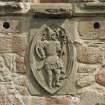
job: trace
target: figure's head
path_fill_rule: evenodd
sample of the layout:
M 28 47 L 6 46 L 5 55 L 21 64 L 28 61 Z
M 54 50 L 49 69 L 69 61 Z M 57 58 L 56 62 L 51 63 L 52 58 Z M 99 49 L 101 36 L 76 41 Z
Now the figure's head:
M 42 39 L 45 40 L 56 40 L 57 38 L 57 34 L 56 30 L 52 29 L 47 26 L 44 26 L 44 29 Z
M 51 40 L 56 40 L 57 38 L 56 31 L 52 30 L 51 34 L 50 32 Z
M 42 40 L 47 40 L 47 33 L 44 31 L 42 34 Z

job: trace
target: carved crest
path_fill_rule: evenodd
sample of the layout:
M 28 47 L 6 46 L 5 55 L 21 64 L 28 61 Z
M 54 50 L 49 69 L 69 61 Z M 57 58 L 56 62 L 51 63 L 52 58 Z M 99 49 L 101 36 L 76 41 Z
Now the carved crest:
M 40 31 L 35 34 L 32 39 L 29 46 L 29 50 L 28 52 L 29 54 L 28 63 L 35 79 L 40 86 L 49 93 L 52 94 L 53 94 L 60 90 L 60 89 L 66 85 L 66 80 L 70 74 L 72 70 L 74 62 L 74 47 L 73 47 L 71 39 L 69 34 L 66 33 L 65 29 L 61 27 L 53 28 L 46 26 L 48 25 L 43 25 L 40 30 Z

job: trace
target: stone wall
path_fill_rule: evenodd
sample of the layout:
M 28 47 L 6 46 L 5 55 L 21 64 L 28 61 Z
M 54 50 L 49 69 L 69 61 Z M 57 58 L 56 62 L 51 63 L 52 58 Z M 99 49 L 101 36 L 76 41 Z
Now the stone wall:
M 39 19 L 39 17 L 34 17 L 29 14 L 28 16 L 26 15 L 17 15 L 8 16 L 10 15 L 0 17 L 0 105 L 105 105 L 105 35 L 105 20 L 104 18 L 100 16 L 99 18 L 93 17 L 80 17 L 68 18 L 68 17 L 63 19 L 59 18 L 43 18 Z M 30 37 L 31 39 L 33 34 L 37 32 L 42 24 L 50 24 L 50 25 L 54 22 L 52 21 L 56 22 L 54 24 L 60 25 L 65 27 L 66 31 L 70 34 L 73 40 L 73 44 L 76 50 L 76 62 L 77 60 L 76 68 L 74 73 L 75 77 L 75 81 L 74 85 L 76 89 L 76 93 L 72 95 L 59 95 L 61 96 L 56 95 L 46 96 L 48 95 L 42 96 L 32 96 L 27 86 L 28 82 L 27 71 L 28 73 L 27 66 L 26 53 L 29 46 L 30 41 Z M 9 24 L 9 26 L 4 24 L 7 22 L 6 24 Z

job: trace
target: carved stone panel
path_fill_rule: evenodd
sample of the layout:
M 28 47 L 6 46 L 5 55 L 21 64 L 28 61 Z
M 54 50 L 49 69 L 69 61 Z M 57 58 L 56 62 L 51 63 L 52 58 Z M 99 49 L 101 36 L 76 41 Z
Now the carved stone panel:
M 28 65 L 27 66 L 28 70 L 29 86 L 28 85 L 31 94 L 34 95 L 48 95 L 48 94 L 52 95 L 69 94 L 73 94 L 77 91 L 75 91 L 74 81 L 75 83 L 74 76 L 74 70 L 77 70 L 73 68 L 76 67 L 75 53 L 75 49 L 73 45 L 73 31 L 72 29 L 68 31 L 66 28 L 67 27 L 66 24 L 70 26 L 71 25 L 73 25 L 72 22 L 67 23 L 67 21 L 61 20 L 58 21 L 56 20 L 51 19 L 50 21 L 45 19 L 45 21 L 43 20 L 41 24 L 40 19 L 36 20 L 34 18 L 34 22 L 36 22 L 39 24 L 33 23 L 33 26 L 31 26 L 30 37 L 29 43 L 29 47 L 27 53 L 27 57 L 28 55 L 27 61 Z

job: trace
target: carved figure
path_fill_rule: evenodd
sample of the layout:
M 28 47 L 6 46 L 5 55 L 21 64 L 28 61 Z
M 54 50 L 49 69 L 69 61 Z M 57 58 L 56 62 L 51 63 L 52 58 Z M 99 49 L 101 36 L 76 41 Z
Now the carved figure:
M 73 70 L 77 67 L 76 64 L 75 48 L 74 47 L 71 35 L 65 28 L 64 26 L 55 26 L 55 22 L 54 24 L 45 24 L 41 26 L 38 30 L 39 31 L 32 31 L 32 34 L 36 34 L 31 37 L 31 38 L 27 52 L 28 55 L 27 58 L 26 62 L 28 63 L 27 67 L 29 71 L 28 74 L 29 79 L 28 86 L 30 91 L 32 95 L 45 94 L 45 92 L 47 92 L 46 95 L 51 94 L 60 94 L 58 95 L 65 94 L 69 94 L 75 90 L 72 83 L 73 83 L 72 79 L 73 75 L 70 74 L 75 73 L 71 71 Z M 35 78 L 35 82 L 34 80 Z M 33 33 L 34 32 L 36 33 Z M 39 88 L 40 87 L 42 88 Z
M 48 76 L 47 79 L 48 84 L 49 88 L 57 87 L 61 87 L 62 86 L 61 81 L 65 79 L 66 75 L 65 76 L 64 63 L 62 59 L 63 58 L 61 58 L 64 53 L 63 50 L 63 46 L 60 46 L 64 44 L 63 43 L 61 44 L 62 43 L 58 40 L 58 36 L 56 31 L 47 27 L 46 28 L 46 33 L 43 34 L 40 42 L 39 40 L 36 45 L 36 51 L 39 58 L 43 60 L 44 59 L 45 59 L 43 68 L 44 68 L 45 71 L 47 76 Z

